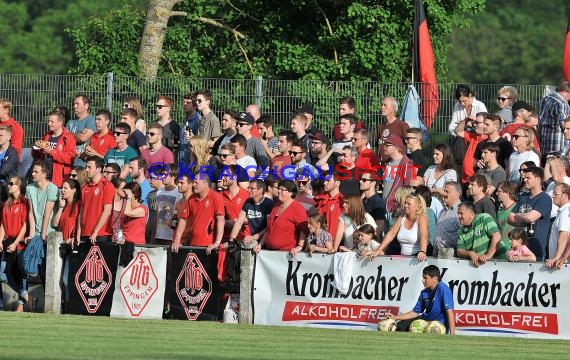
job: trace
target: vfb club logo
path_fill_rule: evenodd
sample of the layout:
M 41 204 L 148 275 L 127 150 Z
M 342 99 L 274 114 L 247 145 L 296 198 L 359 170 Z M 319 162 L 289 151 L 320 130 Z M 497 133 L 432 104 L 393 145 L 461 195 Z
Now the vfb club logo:
M 202 312 L 204 307 L 212 292 L 212 282 L 198 257 L 195 253 L 188 253 L 185 262 L 176 282 L 176 292 L 181 303 L 185 310 L 188 320 L 196 320 Z
M 113 277 L 106 263 L 102 253 L 98 246 L 92 246 L 84 261 L 75 277 L 75 283 L 78 291 L 84 303 L 88 313 L 96 313 L 104 299 L 107 292 L 112 285 Z
M 156 275 L 150 259 L 147 253 L 140 250 L 124 271 L 120 279 L 120 292 L 131 315 L 136 317 L 140 316 L 158 289 L 158 279 Z

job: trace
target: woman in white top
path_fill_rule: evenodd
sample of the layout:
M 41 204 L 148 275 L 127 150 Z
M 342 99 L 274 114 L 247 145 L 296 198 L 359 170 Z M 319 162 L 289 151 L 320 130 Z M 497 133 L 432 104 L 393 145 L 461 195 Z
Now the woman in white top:
M 393 240 L 397 239 L 400 244 L 401 250 L 401 255 L 415 255 L 419 261 L 425 260 L 428 243 L 428 223 L 426 215 L 426 207 L 425 200 L 420 196 L 416 194 L 411 194 L 406 198 L 405 207 L 405 215 L 397 218 L 394 224 L 388 232 L 379 247 L 373 252 L 366 254 L 372 258 L 379 255 L 384 255 L 384 251 Z
M 475 98 L 473 91 L 466 85 L 458 85 L 455 91 L 455 97 L 457 101 L 454 106 L 451 121 L 448 128 L 450 134 L 455 137 L 456 135 L 454 131 L 458 124 L 460 122 L 469 117 L 474 120 L 475 120 L 477 112 L 487 112 L 486 106 Z
M 534 132 L 529 128 L 525 126 L 520 126 L 513 135 L 511 141 L 515 150 L 511 155 L 509 159 L 509 174 L 508 179 L 516 183 L 520 183 L 520 178 L 519 169 L 522 164 L 528 161 L 532 161 L 538 168 L 540 165 L 540 158 L 534 148 Z
M 424 180 L 425 184 L 433 194 L 439 195 L 443 195 L 443 189 L 446 182 L 451 181 L 457 181 L 457 174 L 454 168 L 454 159 L 451 150 L 447 144 L 438 144 L 434 147 L 433 156 L 434 165 L 429 166 L 424 175 Z
M 356 195 L 352 195 L 346 197 L 343 203 L 343 213 L 340 218 L 337 229 L 333 245 L 333 252 L 337 252 L 337 249 L 341 251 L 351 251 L 354 246 L 353 235 L 354 231 L 364 224 L 371 224 L 375 230 L 377 226 L 376 223 L 372 216 L 365 211 L 361 197 Z M 342 246 L 341 244 L 341 240 L 344 240 Z

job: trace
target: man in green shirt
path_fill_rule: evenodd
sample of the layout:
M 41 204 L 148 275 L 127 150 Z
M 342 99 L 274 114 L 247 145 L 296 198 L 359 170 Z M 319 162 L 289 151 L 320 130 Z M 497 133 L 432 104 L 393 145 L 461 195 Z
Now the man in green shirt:
M 464 202 L 459 205 L 458 212 L 458 218 L 460 223 L 459 238 L 457 246 L 457 257 L 470 259 L 474 267 L 484 264 L 491 258 L 506 259 L 510 244 L 506 244 L 502 242 L 499 230 L 495 222 L 491 216 L 485 213 L 477 214 L 476 216 L 472 202 Z

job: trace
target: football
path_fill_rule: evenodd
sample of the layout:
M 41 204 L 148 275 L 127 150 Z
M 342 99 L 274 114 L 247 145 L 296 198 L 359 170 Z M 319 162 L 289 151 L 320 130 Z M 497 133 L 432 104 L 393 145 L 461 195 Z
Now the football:
M 390 318 L 386 318 L 378 322 L 378 330 L 384 332 L 394 332 L 396 329 L 396 322 L 395 320 Z
M 446 329 L 445 325 L 438 321 L 430 321 L 425 328 L 424 332 L 426 333 L 441 334 L 446 334 Z
M 419 319 L 415 320 L 411 323 L 409 328 L 409 332 L 416 333 L 420 333 L 424 332 L 425 329 L 428 324 L 428 322 L 422 319 Z

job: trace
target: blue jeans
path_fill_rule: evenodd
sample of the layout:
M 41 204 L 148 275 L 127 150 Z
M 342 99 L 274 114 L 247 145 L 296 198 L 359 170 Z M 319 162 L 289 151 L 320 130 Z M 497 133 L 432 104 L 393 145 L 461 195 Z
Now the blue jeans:
M 18 304 L 24 304 L 24 300 L 28 294 L 28 285 L 27 276 L 24 270 L 23 263 L 23 250 L 17 250 L 16 253 L 9 253 L 5 251 L 2 254 L 2 259 L 0 263 L 0 269 L 6 278 L 6 282 L 19 296 Z

